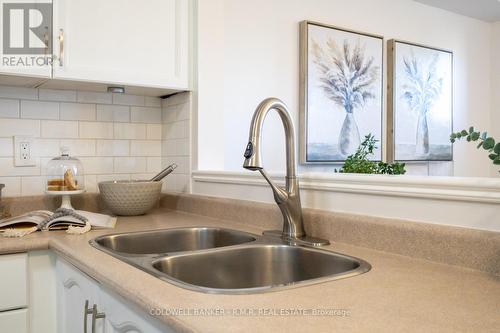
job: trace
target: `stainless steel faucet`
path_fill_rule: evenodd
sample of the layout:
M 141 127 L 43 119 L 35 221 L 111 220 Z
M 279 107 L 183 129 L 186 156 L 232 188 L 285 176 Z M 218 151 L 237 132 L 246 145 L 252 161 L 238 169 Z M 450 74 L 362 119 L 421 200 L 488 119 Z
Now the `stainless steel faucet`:
M 249 140 L 244 155 L 245 159 L 243 167 L 253 171 L 259 171 L 269 184 L 271 186 L 275 200 L 280 209 L 283 216 L 283 229 L 280 235 L 283 239 L 291 240 L 316 246 L 328 244 L 327 240 L 318 239 L 306 236 L 303 224 L 303 219 L 298 181 L 296 169 L 295 133 L 294 126 L 286 105 L 280 100 L 276 98 L 267 98 L 261 102 L 255 111 L 252 120 L 249 135 Z M 281 118 L 284 127 L 286 139 L 286 184 L 284 188 L 277 185 L 273 182 L 265 171 L 262 165 L 261 150 L 261 135 L 263 124 L 267 114 L 272 110 L 276 110 Z M 277 234 L 274 230 L 265 234 Z

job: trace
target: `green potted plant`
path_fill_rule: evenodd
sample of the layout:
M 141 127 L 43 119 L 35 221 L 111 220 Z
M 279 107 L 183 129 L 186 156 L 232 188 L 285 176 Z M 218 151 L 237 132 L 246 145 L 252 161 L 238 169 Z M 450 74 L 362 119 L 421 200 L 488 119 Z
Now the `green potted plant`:
M 377 148 L 375 144 L 379 141 L 371 134 L 366 135 L 364 141 L 359 146 L 354 154 L 348 156 L 342 168 L 338 170 L 336 168 L 335 172 L 346 173 L 378 174 L 400 175 L 405 174 L 405 163 L 390 163 L 370 161 L 367 156 L 373 155 L 373 151 Z

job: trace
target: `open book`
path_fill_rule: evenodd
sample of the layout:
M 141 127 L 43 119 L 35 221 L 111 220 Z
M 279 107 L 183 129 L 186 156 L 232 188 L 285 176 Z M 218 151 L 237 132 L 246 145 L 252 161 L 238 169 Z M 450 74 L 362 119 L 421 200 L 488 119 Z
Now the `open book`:
M 0 232 L 1 232 L 8 228 L 21 229 L 27 229 L 35 227 L 39 230 L 61 230 L 68 229 L 68 227 L 84 227 L 87 223 L 73 216 L 69 215 L 53 218 L 54 213 L 43 210 L 34 211 L 18 216 L 1 220 L 0 221 Z M 87 219 L 92 227 L 93 228 L 114 228 L 116 222 L 116 218 L 101 214 L 78 210 L 74 210 L 75 213 Z

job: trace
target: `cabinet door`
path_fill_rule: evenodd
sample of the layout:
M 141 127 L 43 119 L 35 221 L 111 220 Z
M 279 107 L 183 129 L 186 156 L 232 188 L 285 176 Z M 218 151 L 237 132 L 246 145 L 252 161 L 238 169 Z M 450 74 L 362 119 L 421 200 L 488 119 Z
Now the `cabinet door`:
M 83 333 L 91 332 L 92 314 L 85 315 L 86 303 L 88 301 L 88 307 L 92 308 L 93 304 L 99 304 L 99 286 L 96 281 L 85 275 L 70 264 L 59 258 L 56 263 L 57 283 L 57 307 L 58 329 L 58 333 L 77 332 L 85 332 Z M 100 320 L 96 320 L 96 332 L 100 333 L 104 332 L 104 323 Z M 85 319 L 86 317 L 87 332 L 84 331 Z
M 0 280 L 0 311 L 8 310 L 18 308 L 27 307 L 27 300 L 28 289 L 27 282 L 27 256 L 24 252 L 19 254 L 1 255 L 0 258 L 0 272 L 2 272 Z
M 19 309 L 16 310 L 0 312 L 0 332 L 5 332 L 28 333 L 28 309 Z
M 54 63 L 54 78 L 61 79 L 121 84 L 125 85 L 183 89 L 188 89 L 188 48 L 189 0 L 150 0 L 146 1 L 136 0 L 54 0 L 54 29 L 55 53 L 61 60 Z
M 37 77 L 42 80 L 51 77 L 51 57 L 50 40 L 52 33 L 52 10 L 51 6 L 52 0 L 38 0 L 22 1 L 0 0 L 0 7 L 2 10 L 2 15 L 0 15 L 0 26 L 4 32 L 0 34 L 0 45 L 1 49 L 0 74 L 5 74 L 9 76 L 22 76 Z
M 175 331 L 161 323 L 151 316 L 140 309 L 127 302 L 121 297 L 111 292 L 102 289 L 101 294 L 101 302 L 100 302 L 102 309 L 105 313 L 105 317 L 106 333 L 169 333 Z

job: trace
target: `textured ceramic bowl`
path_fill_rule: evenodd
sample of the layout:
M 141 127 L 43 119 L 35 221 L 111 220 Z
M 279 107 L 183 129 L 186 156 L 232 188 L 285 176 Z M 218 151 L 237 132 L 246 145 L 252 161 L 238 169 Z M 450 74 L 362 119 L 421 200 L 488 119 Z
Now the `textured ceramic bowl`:
M 105 181 L 98 184 L 98 185 L 101 196 L 107 206 L 114 214 L 119 215 L 126 216 L 143 215 L 154 207 L 158 202 L 161 193 L 162 181 Z

